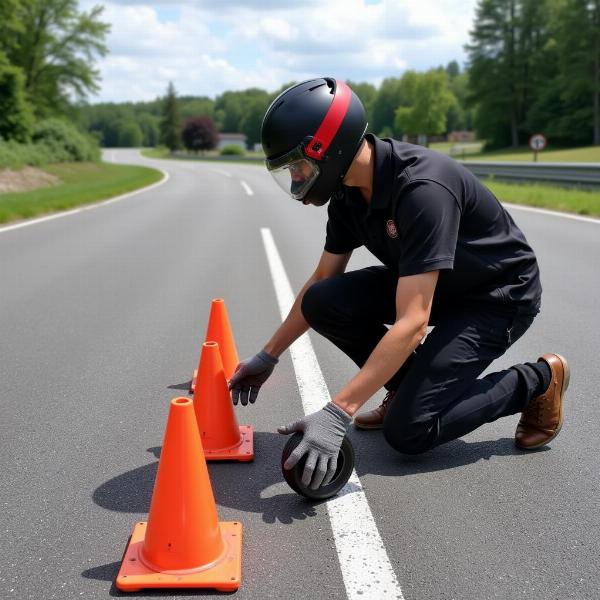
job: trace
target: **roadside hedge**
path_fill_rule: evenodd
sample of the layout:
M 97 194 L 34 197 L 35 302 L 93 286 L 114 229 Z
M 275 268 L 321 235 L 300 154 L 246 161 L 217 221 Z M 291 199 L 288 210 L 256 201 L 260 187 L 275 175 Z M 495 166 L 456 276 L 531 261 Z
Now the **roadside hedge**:
M 33 129 L 30 143 L 20 143 L 13 140 L 4 140 L 0 138 L 0 168 L 20 168 L 27 165 L 36 166 L 55 163 L 70 162 L 99 161 L 100 157 L 100 150 L 96 141 L 90 136 L 81 133 L 73 125 L 56 118 L 50 118 L 37 123 Z
M 231 144 L 223 147 L 220 151 L 220 155 L 225 156 L 241 156 L 245 155 L 245 150 L 240 146 L 236 144 Z

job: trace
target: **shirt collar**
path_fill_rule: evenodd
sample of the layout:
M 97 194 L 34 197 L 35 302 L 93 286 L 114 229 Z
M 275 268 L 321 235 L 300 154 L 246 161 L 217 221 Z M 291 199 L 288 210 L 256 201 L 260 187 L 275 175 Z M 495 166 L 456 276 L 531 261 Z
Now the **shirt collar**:
M 375 210 L 384 209 L 391 203 L 393 177 L 392 168 L 392 152 L 391 143 L 386 140 L 381 140 L 372 134 L 368 134 L 364 137 L 373 145 L 374 151 L 373 188 L 370 206 L 370 210 Z
M 386 140 L 382 140 L 370 133 L 365 135 L 365 138 L 372 144 L 374 152 L 373 171 L 373 186 L 371 203 L 367 206 L 356 188 L 351 188 L 345 187 L 345 195 L 346 204 L 357 204 L 365 207 L 366 213 L 370 214 L 372 210 L 385 209 L 391 202 L 393 172 L 392 174 L 392 152 L 391 143 Z

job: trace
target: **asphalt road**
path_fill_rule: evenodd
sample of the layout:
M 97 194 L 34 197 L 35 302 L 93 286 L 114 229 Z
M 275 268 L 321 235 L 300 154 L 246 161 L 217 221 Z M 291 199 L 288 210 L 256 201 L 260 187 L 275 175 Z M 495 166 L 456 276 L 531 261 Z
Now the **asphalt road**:
M 103 598 L 121 595 L 113 584 L 133 522 L 146 518 L 170 399 L 186 393 L 186 384 L 197 361 L 212 297 L 225 297 L 240 356 L 257 352 L 281 321 L 260 230 L 269 227 L 293 288 L 297 291 L 313 269 L 322 248 L 326 211 L 286 200 L 261 166 L 148 160 L 128 150 L 107 151 L 108 160 L 156 165 L 171 175 L 164 185 L 114 203 L 22 228 L 0 231 L 0 528 L 0 598 L 39 599 Z M 573 368 L 563 431 L 549 447 L 531 454 L 516 450 L 511 440 L 518 417 L 504 419 L 419 457 L 400 456 L 388 449 L 379 432 L 351 432 L 360 477 L 387 555 L 406 600 L 600 598 L 599 351 L 600 224 L 510 209 L 539 256 L 544 288 L 544 308 L 531 329 L 495 366 L 502 368 L 552 350 L 565 354 Z M 291 358 L 287 352 L 253 408 L 237 408 L 239 422 L 254 426 L 256 460 L 249 464 L 210 464 L 209 470 L 221 520 L 240 520 L 244 527 L 243 581 L 237 599 L 297 598 L 347 599 L 326 505 L 307 503 L 283 484 L 278 461 L 285 440 L 274 429 L 303 413 Z M 316 334 L 310 334 L 316 354 L 332 395 L 356 372 L 352 363 Z M 197 592 L 142 592 L 134 596 L 180 598 Z M 361 251 L 352 259 L 351 268 L 376 262 Z

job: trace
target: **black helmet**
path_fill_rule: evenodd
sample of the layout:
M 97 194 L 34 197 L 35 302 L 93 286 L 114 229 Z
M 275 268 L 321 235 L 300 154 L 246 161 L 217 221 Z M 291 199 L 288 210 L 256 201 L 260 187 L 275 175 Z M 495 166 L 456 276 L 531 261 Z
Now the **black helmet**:
M 266 158 L 266 166 L 277 182 L 294 199 L 305 200 L 317 205 L 324 205 L 338 189 L 363 140 L 367 124 L 365 111 L 361 101 L 344 82 L 330 78 L 321 78 L 303 82 L 287 89 L 276 98 L 268 109 L 262 122 L 261 139 Z

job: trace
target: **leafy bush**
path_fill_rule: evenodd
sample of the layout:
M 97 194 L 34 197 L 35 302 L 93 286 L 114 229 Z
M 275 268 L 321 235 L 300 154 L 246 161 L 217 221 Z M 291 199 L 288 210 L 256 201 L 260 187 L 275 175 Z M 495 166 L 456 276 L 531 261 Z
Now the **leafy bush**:
M 245 155 L 245 150 L 239 145 L 235 144 L 231 144 L 223 147 L 220 151 L 220 155 L 229 155 L 238 156 Z
M 4 141 L 0 137 L 0 168 L 19 168 L 26 165 L 39 166 L 52 163 L 82 161 L 97 161 L 100 157 L 100 151 L 97 143 L 92 137 L 81 133 L 71 125 L 58 119 L 49 119 L 39 122 L 34 128 L 31 143 L 19 143 L 13 140 Z
M 53 162 L 86 161 L 96 161 L 100 159 L 100 150 L 95 142 L 92 138 L 81 133 L 73 126 L 66 122 L 56 118 L 49 118 L 36 124 L 33 130 L 32 139 L 34 143 L 45 145 L 49 147 L 54 158 Z
M 15 169 L 20 168 L 26 165 L 39 166 L 54 162 L 51 151 L 46 145 L 27 143 L 19 143 L 12 140 L 6 141 L 0 139 L 0 168 L 11 168 Z

